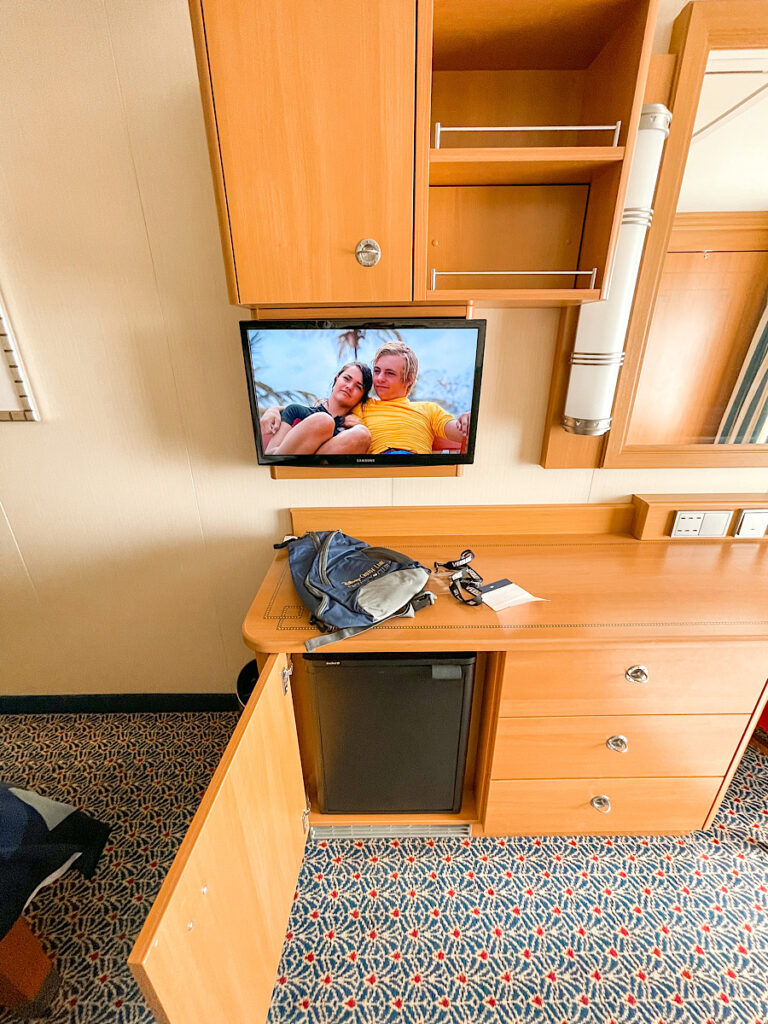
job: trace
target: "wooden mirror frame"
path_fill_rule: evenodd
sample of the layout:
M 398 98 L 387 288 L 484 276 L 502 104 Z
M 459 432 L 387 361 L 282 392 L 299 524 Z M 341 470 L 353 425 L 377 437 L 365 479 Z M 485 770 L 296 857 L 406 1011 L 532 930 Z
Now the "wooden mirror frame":
M 648 235 L 627 334 L 624 366 L 619 380 L 611 430 L 605 442 L 601 464 L 605 467 L 673 467 L 768 466 L 768 445 L 714 444 L 656 445 L 630 445 L 627 440 L 644 357 L 681 188 L 706 65 L 710 50 L 768 48 L 768 4 L 763 0 L 695 0 L 685 7 L 674 23 L 670 51 L 678 56 L 671 92 L 672 120 L 656 191 L 653 220 Z

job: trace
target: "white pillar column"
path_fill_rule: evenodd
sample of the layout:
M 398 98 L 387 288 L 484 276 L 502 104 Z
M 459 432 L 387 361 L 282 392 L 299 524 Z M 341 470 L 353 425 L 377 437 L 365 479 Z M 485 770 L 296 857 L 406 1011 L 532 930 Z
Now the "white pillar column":
M 652 206 L 663 148 L 672 114 L 660 103 L 643 107 L 618 240 L 608 297 L 604 301 L 582 305 L 571 360 L 571 370 L 563 420 L 564 429 L 575 434 L 600 435 L 609 431 L 618 374 L 624 358 L 624 346 L 646 234 L 652 218 Z

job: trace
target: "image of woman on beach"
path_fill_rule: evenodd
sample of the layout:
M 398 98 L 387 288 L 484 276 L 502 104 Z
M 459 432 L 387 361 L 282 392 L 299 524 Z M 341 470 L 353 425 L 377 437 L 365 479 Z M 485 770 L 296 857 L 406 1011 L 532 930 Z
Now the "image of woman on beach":
M 369 452 L 370 434 L 360 418 L 352 413 L 353 409 L 366 406 L 373 381 L 372 372 L 367 364 L 357 361 L 350 361 L 339 370 L 333 380 L 329 397 L 312 406 L 292 403 L 281 409 L 269 408 L 260 420 L 262 441 L 266 455 L 299 454 L 363 454 Z

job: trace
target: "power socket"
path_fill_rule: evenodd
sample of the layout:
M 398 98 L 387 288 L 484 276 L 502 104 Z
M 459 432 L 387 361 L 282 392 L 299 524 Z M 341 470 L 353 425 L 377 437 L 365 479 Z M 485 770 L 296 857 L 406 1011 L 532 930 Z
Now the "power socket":
M 712 538 L 725 537 L 733 515 L 733 510 L 711 510 L 707 511 L 677 511 L 671 533 L 672 538 Z
M 734 533 L 734 537 L 739 538 L 761 538 L 765 536 L 768 529 L 768 509 L 751 509 L 742 511 Z
M 685 512 L 677 511 L 671 533 L 671 537 L 675 538 L 680 537 L 698 537 L 704 520 L 705 513 L 702 511 L 689 511 Z

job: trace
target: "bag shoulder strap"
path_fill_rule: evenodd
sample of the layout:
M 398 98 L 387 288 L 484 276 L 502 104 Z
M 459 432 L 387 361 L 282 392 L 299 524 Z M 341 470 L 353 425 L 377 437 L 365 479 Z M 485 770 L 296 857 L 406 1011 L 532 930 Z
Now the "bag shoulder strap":
M 434 604 L 437 596 L 429 591 L 423 590 L 404 606 L 392 614 L 369 625 L 345 628 L 313 638 L 305 642 L 305 648 L 309 653 L 328 644 L 337 642 L 360 634 L 392 618 L 403 616 L 412 616 L 415 612 L 428 605 Z

